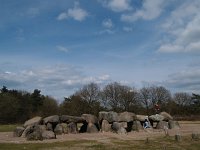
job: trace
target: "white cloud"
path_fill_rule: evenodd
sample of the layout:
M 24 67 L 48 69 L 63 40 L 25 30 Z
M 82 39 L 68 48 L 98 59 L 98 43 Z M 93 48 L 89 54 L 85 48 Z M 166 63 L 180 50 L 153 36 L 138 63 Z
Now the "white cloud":
M 112 20 L 110 19 L 105 19 L 102 23 L 103 27 L 108 28 L 112 28 L 114 26 Z
M 60 45 L 58 45 L 56 46 L 57 50 L 64 52 L 68 52 L 69 51 L 68 48 L 65 47 Z
M 165 6 L 165 1 L 163 0 L 144 0 L 142 6 L 142 8 L 137 10 L 135 11 L 137 12 L 133 12 L 128 14 L 123 14 L 121 17 L 121 19 L 122 21 L 133 22 L 139 19 L 147 20 L 151 20 L 156 18 L 160 16 L 163 10 L 164 4 Z
M 164 82 L 162 83 L 165 85 L 170 88 L 175 89 L 177 91 L 191 92 L 195 92 L 199 93 L 200 92 L 199 88 L 200 90 L 200 69 L 196 69 L 197 68 L 193 69 L 190 69 L 169 75 L 169 78 Z
M 200 25 L 199 27 L 200 21 L 200 16 L 199 12 L 200 8 L 200 1 L 196 0 L 192 1 L 186 1 L 171 13 L 170 17 L 166 19 L 166 20 L 162 26 L 162 29 L 164 29 L 164 34 L 169 38 L 169 42 L 162 42 L 158 50 L 160 52 L 200 52 Z
M 81 21 L 86 20 L 84 19 L 88 16 L 88 12 L 85 10 L 81 8 L 80 7 L 78 2 L 75 2 L 74 7 L 75 8 L 71 8 L 66 11 L 68 12 L 63 12 L 58 15 L 57 20 L 64 20 L 70 18 L 72 18 L 77 21 Z
M 108 34 L 114 34 L 116 32 L 114 30 L 106 29 L 104 30 L 102 30 L 96 33 L 97 35 Z
M 125 26 L 124 28 L 123 26 L 123 31 L 128 32 L 132 32 L 134 30 L 132 29 L 134 28 Z
M 131 0 L 99 0 L 99 3 L 100 1 L 103 5 L 103 6 L 108 8 L 115 12 L 121 12 L 129 10 L 133 9 L 132 8 L 130 4 Z
M 53 96 L 61 100 L 64 96 L 68 96 L 70 95 L 85 84 L 92 82 L 103 84 L 108 81 L 109 81 L 110 76 L 108 75 L 90 76 L 86 76 L 82 70 L 75 68 L 77 67 L 66 65 L 56 65 L 54 66 L 48 66 L 41 68 L 36 68 L 18 71 L 18 72 L 1 71 L 0 74 L 0 85 L 4 85 L 8 87 L 8 88 L 12 88 L 31 91 L 35 89 L 36 88 L 40 89 L 43 93 L 48 95 Z

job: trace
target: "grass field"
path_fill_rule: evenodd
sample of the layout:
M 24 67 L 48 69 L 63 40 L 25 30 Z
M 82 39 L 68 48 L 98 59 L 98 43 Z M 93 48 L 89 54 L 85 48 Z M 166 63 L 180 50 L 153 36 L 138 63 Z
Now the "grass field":
M 10 125 L 0 125 L 0 132 L 10 132 L 14 131 L 14 129 L 18 126 L 22 126 L 20 125 L 12 124 Z
M 191 139 L 191 134 L 189 134 L 181 136 L 181 141 L 179 142 L 176 141 L 174 136 L 159 136 L 153 137 L 149 136 L 148 138 L 138 139 L 128 139 L 111 138 L 107 139 L 104 137 L 103 139 L 99 138 L 95 139 L 95 138 L 96 137 L 85 140 L 81 139 L 73 140 L 74 139 L 64 141 L 60 141 L 52 142 L 47 140 L 41 141 L 36 141 L 25 143 L 19 141 L 4 143 L 0 143 L 0 150 L 64 150 L 68 149 L 77 150 L 75 149 L 82 150 L 86 150 L 90 149 L 99 150 L 113 150 L 111 149 L 118 150 L 127 150 L 131 149 L 136 150 L 145 150 L 143 149 L 150 150 L 199 150 L 200 148 L 200 140 L 195 141 Z M 13 131 L 16 126 L 19 126 L 17 125 L 0 125 L 0 132 L 4 132 L 4 133 L 8 132 Z M 181 126 L 182 124 L 184 128 L 186 127 L 190 129 L 190 127 L 199 127 L 200 121 L 195 122 L 181 121 Z M 1 135 L 5 135 L 7 134 L 3 134 Z
M 94 141 L 90 140 L 68 141 L 64 142 L 48 143 L 26 143 L 22 144 L 6 143 L 1 143 L 0 146 L 0 150 L 21 150 L 25 149 L 30 150 L 58 150 L 73 149 L 71 150 L 78 149 L 86 149 L 107 150 L 113 149 L 118 150 L 122 150 L 120 149 L 127 150 L 132 149 L 141 150 L 145 149 L 152 150 L 199 150 L 200 148 L 200 141 L 193 141 L 190 136 L 183 136 L 180 142 L 175 141 L 174 137 L 164 137 L 145 140 L 133 140 L 135 141 L 128 140 L 110 139 L 112 140 L 108 143 L 101 143 L 94 140 Z

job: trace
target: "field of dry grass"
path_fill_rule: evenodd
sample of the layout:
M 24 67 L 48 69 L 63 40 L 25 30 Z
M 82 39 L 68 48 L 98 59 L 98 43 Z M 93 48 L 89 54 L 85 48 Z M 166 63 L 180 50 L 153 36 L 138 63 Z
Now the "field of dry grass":
M 85 133 L 81 134 L 70 134 L 60 135 L 56 137 L 58 138 L 53 140 L 35 141 L 28 141 L 24 138 L 18 137 L 13 137 L 11 132 L 0 132 L 0 149 L 12 149 L 19 150 L 23 149 L 44 150 L 53 150 L 76 149 L 145 149 L 152 150 L 150 149 L 176 150 L 178 149 L 183 150 L 199 150 L 200 146 L 200 140 L 192 140 L 191 135 L 193 133 L 200 133 L 200 121 L 193 121 L 195 122 L 187 121 L 180 121 L 181 129 L 169 130 L 169 136 L 165 136 L 164 130 L 149 130 L 137 132 L 131 132 L 127 135 L 120 135 L 113 133 L 103 133 L 89 134 Z M 181 135 L 181 141 L 177 142 L 174 137 L 176 133 Z

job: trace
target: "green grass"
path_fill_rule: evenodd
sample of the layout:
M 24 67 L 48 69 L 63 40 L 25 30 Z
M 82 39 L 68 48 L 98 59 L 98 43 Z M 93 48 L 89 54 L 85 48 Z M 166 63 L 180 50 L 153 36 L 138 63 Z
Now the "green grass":
M 200 146 L 200 141 L 192 141 L 190 136 L 185 136 L 187 137 L 182 137 L 182 139 L 180 142 L 176 142 L 174 138 L 175 137 L 163 137 L 151 139 L 150 137 L 148 141 L 146 140 L 128 140 L 110 139 L 110 143 L 101 143 L 94 140 L 93 141 L 89 140 L 65 141 L 67 142 L 44 143 L 37 143 L 19 144 L 1 143 L 0 146 L 0 150 L 24 150 L 22 149 L 31 150 L 53 150 L 78 149 L 91 150 L 89 149 L 100 150 L 112 150 L 110 149 L 117 150 L 122 150 L 120 149 L 127 150 L 131 149 L 142 150 L 146 150 L 144 149 L 153 150 L 199 150 Z
M 10 132 L 14 131 L 14 130 L 17 126 L 21 126 L 22 125 L 18 125 L 14 124 L 15 125 L 11 124 L 13 125 L 0 125 L 0 132 Z

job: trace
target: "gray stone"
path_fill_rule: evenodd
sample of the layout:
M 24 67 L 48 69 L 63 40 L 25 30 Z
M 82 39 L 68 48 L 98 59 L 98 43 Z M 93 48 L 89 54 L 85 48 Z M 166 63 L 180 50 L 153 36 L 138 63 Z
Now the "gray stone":
M 36 117 L 35 117 L 26 121 L 23 126 L 26 128 L 27 126 L 34 125 L 39 125 L 41 123 L 42 119 L 43 118 L 38 116 Z
M 53 115 L 55 116 L 50 116 L 43 119 L 44 123 L 45 124 L 49 123 L 53 123 L 57 124 L 61 121 L 60 120 L 58 115 Z
M 13 134 L 14 137 L 20 137 L 25 129 L 24 127 L 16 127 Z
M 125 128 L 121 127 L 120 128 L 117 132 L 117 134 L 127 134 L 127 132 Z
M 144 129 L 140 121 L 133 121 L 132 130 L 135 131 L 139 131 Z
M 97 117 L 93 115 L 89 114 L 82 114 L 82 116 L 80 117 L 84 118 L 87 123 L 98 124 L 99 123 Z
M 63 123 L 59 124 L 61 125 L 63 129 L 63 133 L 66 134 L 68 133 L 68 128 L 67 123 Z
M 47 123 L 46 126 L 46 130 L 53 131 L 53 127 L 51 123 Z
M 68 124 L 68 133 L 70 133 L 74 134 L 78 133 L 77 124 L 73 122 L 72 122 Z
M 72 123 L 70 122 L 78 123 L 82 123 L 86 120 L 82 117 L 79 117 L 66 115 L 62 115 L 61 117 L 60 115 L 60 121 L 64 123 Z
M 56 136 L 54 132 L 52 131 L 43 131 L 42 134 L 42 138 L 45 139 L 56 139 Z
M 104 132 L 111 132 L 112 131 L 111 124 L 108 124 L 110 123 L 106 120 L 103 120 L 101 126 L 101 131 Z
M 121 122 L 130 122 L 136 119 L 136 115 L 134 113 L 130 112 L 122 112 L 124 113 L 119 113 L 118 117 L 118 121 Z
M 29 132 L 27 134 L 26 139 L 29 140 L 43 140 L 42 133 L 43 132 L 40 127 L 41 126 L 36 125 L 34 126 L 31 127 L 33 128 L 30 128 Z
M 54 130 L 54 133 L 57 135 L 61 135 L 63 132 L 63 126 L 61 124 L 57 124 Z
M 97 128 L 93 123 L 89 123 L 87 126 L 87 133 L 98 133 L 99 132 Z
M 157 123 L 156 128 L 157 129 L 169 129 L 169 127 L 168 122 L 164 121 L 161 121 Z
M 160 115 L 161 115 L 165 118 L 162 120 L 166 121 L 173 120 L 173 118 L 169 113 L 165 112 L 161 112 Z
M 179 125 L 178 121 L 169 120 L 168 125 L 169 123 L 169 129 L 180 129 L 180 125 Z
M 112 111 L 108 112 L 103 111 L 99 112 L 99 121 L 106 120 L 110 123 L 117 122 L 118 122 L 119 118 L 118 120 L 118 113 Z
M 111 127 L 113 130 L 114 131 L 119 134 L 125 133 L 124 134 L 127 132 L 123 132 L 127 130 L 124 128 L 124 124 L 122 123 L 117 122 L 113 122 L 112 126 Z
M 34 126 L 32 125 L 28 126 L 27 126 L 25 130 L 23 132 L 21 136 L 22 137 L 27 137 L 28 134 L 32 132 L 34 131 L 32 131 Z
M 146 120 L 144 119 L 148 119 L 148 116 L 142 115 L 136 115 L 136 120 L 139 121 L 144 122 Z
M 149 120 L 155 122 L 163 121 L 164 119 L 165 118 L 161 115 L 157 114 L 155 115 L 153 115 L 149 116 Z

